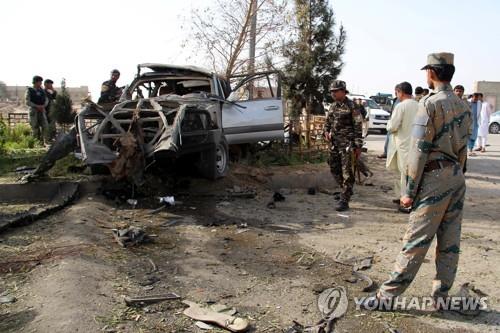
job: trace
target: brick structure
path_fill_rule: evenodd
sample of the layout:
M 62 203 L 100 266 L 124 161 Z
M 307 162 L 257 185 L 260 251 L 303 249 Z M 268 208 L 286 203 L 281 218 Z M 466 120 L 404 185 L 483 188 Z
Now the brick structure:
M 490 103 L 493 107 L 494 112 L 495 111 L 500 109 L 500 82 L 486 81 L 475 81 L 473 87 L 473 91 L 483 93 L 484 99 Z

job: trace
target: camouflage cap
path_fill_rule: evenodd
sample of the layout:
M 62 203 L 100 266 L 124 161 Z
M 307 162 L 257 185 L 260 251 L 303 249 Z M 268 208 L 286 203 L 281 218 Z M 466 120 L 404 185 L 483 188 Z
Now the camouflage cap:
M 439 53 L 432 53 L 428 55 L 427 59 L 427 63 L 421 70 L 427 69 L 433 67 L 433 66 L 446 65 L 453 65 L 454 63 L 454 53 L 441 52 Z
M 339 80 L 335 80 L 330 86 L 330 91 L 342 90 L 346 90 L 346 85 L 345 81 Z

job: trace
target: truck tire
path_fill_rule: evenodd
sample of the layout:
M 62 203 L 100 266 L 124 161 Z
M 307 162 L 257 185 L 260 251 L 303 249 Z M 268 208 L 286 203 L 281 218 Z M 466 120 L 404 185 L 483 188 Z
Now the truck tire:
M 227 175 L 229 168 L 229 152 L 228 145 L 225 139 L 223 137 L 220 142 L 216 144 L 213 148 L 202 153 L 200 166 L 200 170 L 203 176 L 209 179 L 214 180 L 224 177 Z

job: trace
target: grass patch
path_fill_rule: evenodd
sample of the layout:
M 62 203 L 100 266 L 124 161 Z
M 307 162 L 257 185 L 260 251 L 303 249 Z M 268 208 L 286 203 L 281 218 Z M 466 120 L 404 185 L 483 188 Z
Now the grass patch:
M 0 156 L 0 176 L 12 172 L 14 172 L 16 168 L 23 166 L 36 166 L 40 161 L 45 151 L 45 150 L 39 152 L 33 152 L 29 153 L 23 152 L 17 152 L 13 154 L 4 155 Z
M 271 146 L 271 147 L 261 150 L 249 155 L 247 160 L 248 164 L 259 167 L 266 166 L 290 166 L 306 164 L 317 164 L 326 162 L 328 157 L 328 151 L 318 151 L 304 152 L 300 153 L 296 148 L 290 153 L 286 147 L 280 146 Z
M 31 135 L 31 129 L 29 125 L 25 124 L 19 124 L 12 128 L 8 128 L 3 121 L 0 121 L 0 154 L 12 154 L 13 152 L 34 149 L 39 149 L 44 147 L 41 144 L 36 138 Z

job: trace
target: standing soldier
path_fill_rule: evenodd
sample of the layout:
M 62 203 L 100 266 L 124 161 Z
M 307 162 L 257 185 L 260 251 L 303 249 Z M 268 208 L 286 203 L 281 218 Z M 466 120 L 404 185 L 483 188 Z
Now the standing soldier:
M 46 112 L 46 108 L 49 102 L 44 91 L 41 86 L 42 86 L 43 77 L 38 76 L 34 76 L 32 81 L 33 87 L 29 87 L 26 91 L 25 96 L 25 100 L 26 104 L 29 108 L 29 113 L 30 125 L 32 129 L 33 136 L 39 140 L 43 143 L 48 134 L 48 124 Z
M 330 90 L 332 97 L 334 101 L 330 107 L 323 132 L 324 138 L 332 143 L 328 164 L 329 163 L 332 174 L 342 191 L 337 205 L 335 209 L 338 211 L 344 211 L 350 208 L 348 204 L 353 193 L 353 186 L 355 181 L 353 169 L 353 161 L 359 159 L 363 143 L 362 134 L 362 125 L 360 117 L 352 101 L 346 97 L 346 85 L 344 81 L 337 80 L 332 83 Z
M 47 119 L 49 126 L 48 125 L 49 131 L 48 136 L 51 140 L 55 138 L 56 132 L 56 121 L 55 119 L 51 119 L 51 107 L 55 100 L 57 95 L 57 91 L 53 88 L 53 81 L 47 78 L 44 82 L 44 89 L 46 96 L 48 100 L 48 104 L 46 108 L 46 113 Z
M 427 65 L 421 69 L 426 70 L 429 87 L 435 91 L 421 100 L 413 125 L 411 146 L 408 160 L 407 181 L 405 194 L 401 198 L 401 205 L 412 209 L 406 233 L 403 239 L 403 247 L 397 258 L 394 271 L 390 274 L 390 279 L 383 283 L 376 296 L 370 298 L 364 303 L 366 308 L 370 308 L 381 299 L 390 300 L 403 293 L 413 280 L 434 237 L 437 236 L 437 242 L 435 260 L 437 270 L 432 287 L 432 295 L 437 304 L 437 309 L 447 295 L 454 282 L 459 256 L 462 212 L 466 187 L 464 175 L 467 156 L 467 141 L 470 134 L 470 111 L 454 93 L 450 84 L 455 70 L 453 63 L 454 55 L 450 53 L 435 53 L 428 56 Z
M 122 92 L 122 89 L 116 86 L 116 82 L 117 82 L 120 76 L 120 72 L 116 69 L 111 71 L 111 76 L 110 80 L 103 82 L 101 89 L 101 93 L 100 97 L 98 101 L 99 104 L 108 103 L 113 103 L 119 100 L 120 96 Z

